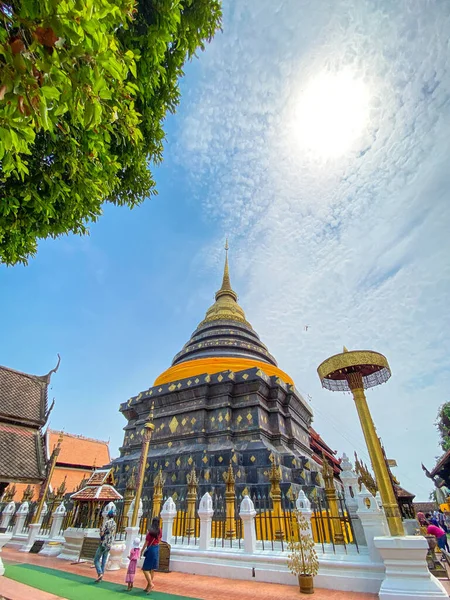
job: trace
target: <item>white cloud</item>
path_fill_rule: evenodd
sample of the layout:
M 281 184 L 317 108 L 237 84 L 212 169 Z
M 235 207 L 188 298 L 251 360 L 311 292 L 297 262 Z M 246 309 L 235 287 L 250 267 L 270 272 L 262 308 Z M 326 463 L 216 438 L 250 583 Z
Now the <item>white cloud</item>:
M 241 0 L 226 6 L 224 33 L 218 35 L 196 67 L 200 72 L 198 88 L 188 90 L 178 119 L 179 133 L 176 151 L 178 161 L 190 172 L 193 193 L 202 197 L 206 218 L 222 223 L 223 233 L 231 233 L 234 280 L 248 317 L 285 370 L 295 378 L 298 388 L 312 395 L 316 414 L 315 426 L 334 448 L 352 452 L 347 437 L 364 446 L 351 397 L 321 391 L 315 368 L 325 357 L 341 350 L 342 343 L 351 348 L 367 347 L 387 354 L 394 376 L 385 386 L 368 394 L 375 420 L 389 455 L 399 462 L 398 476 L 405 487 L 425 500 L 430 486 L 420 470 L 421 460 L 430 466 L 439 452 L 433 424 L 438 406 L 449 397 L 450 305 L 449 181 L 450 80 L 447 57 L 450 27 L 450 17 L 443 2 L 429 2 L 424 12 L 422 2 L 282 2 Z M 331 160 L 309 153 L 293 137 L 292 109 L 310 80 L 322 73 L 338 74 L 346 70 L 368 90 L 368 121 L 343 154 Z

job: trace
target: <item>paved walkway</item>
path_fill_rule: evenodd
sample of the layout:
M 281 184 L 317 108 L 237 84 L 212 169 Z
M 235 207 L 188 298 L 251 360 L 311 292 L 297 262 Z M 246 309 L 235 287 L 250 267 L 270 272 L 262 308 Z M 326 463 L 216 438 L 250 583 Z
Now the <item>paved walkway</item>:
M 234 597 L 244 600 L 299 600 L 299 592 L 298 587 L 293 586 L 225 579 L 220 578 L 172 572 L 167 574 L 163 573 L 157 573 L 155 579 L 155 590 L 185 596 L 189 596 L 203 600 L 228 600 Z M 21 553 L 8 548 L 3 548 L 2 555 L 4 562 L 27 563 L 71 572 L 88 577 L 96 577 L 95 571 L 89 563 L 85 563 L 73 565 L 67 561 L 30 554 Z M 8 600 L 57 600 L 56 596 L 33 589 L 4 577 L 0 577 L 0 599 L 2 595 Z M 377 596 L 370 594 L 343 592 L 329 590 L 317 589 L 314 596 L 315 600 L 375 600 Z M 105 579 L 115 583 L 124 583 L 125 570 L 106 573 Z M 145 588 L 144 576 L 138 571 L 135 581 L 135 587 Z
M 295 586 L 272 584 L 234 580 L 173 572 L 168 574 L 162 573 L 157 573 L 155 579 L 155 590 L 185 596 L 189 596 L 203 600 L 228 600 L 234 597 L 244 600 L 299 600 L 299 590 Z M 30 554 L 21 553 L 5 547 L 2 552 L 2 557 L 5 562 L 26 563 L 72 572 L 81 575 L 94 578 L 96 573 L 89 563 L 85 563 L 73 565 L 67 561 Z M 57 596 L 40 591 L 0 576 L 0 596 L 10 600 L 58 600 Z M 316 589 L 314 600 L 375 600 L 378 596 L 371 594 L 344 592 Z M 106 573 L 105 579 L 119 584 L 124 582 L 125 570 Z M 145 587 L 143 574 L 138 570 L 135 581 L 135 587 Z

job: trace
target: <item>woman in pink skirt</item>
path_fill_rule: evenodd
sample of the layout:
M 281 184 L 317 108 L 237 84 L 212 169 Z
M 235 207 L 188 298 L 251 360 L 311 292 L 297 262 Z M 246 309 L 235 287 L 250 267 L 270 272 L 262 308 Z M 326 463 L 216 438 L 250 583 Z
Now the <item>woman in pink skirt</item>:
M 133 547 L 132 548 L 129 557 L 128 555 L 129 563 L 125 581 L 128 585 L 127 591 L 130 591 L 133 587 L 136 571 L 137 566 L 137 562 L 140 556 L 140 538 L 136 538 L 133 543 Z

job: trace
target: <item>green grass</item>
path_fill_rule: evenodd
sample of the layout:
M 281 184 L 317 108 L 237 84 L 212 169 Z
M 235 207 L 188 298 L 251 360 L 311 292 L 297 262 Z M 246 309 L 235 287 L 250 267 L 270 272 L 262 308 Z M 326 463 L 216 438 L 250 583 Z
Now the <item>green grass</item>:
M 29 564 L 6 564 L 5 576 L 11 579 L 43 591 L 54 594 L 69 600 L 119 600 L 136 597 L 146 597 L 156 600 L 197 600 L 192 598 L 154 591 L 148 596 L 143 592 L 142 588 L 135 588 L 130 592 L 126 592 L 126 586 L 104 581 L 99 584 L 95 584 L 93 579 L 77 575 L 69 572 L 46 568 Z

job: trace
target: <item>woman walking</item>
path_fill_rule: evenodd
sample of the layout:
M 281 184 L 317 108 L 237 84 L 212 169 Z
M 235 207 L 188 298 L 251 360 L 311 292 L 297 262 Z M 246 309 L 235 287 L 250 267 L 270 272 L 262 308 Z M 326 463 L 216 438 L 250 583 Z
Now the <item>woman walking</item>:
M 142 569 L 147 582 L 147 586 L 145 591 L 148 595 L 154 587 L 153 581 L 154 575 L 154 571 L 158 568 L 159 562 L 159 544 L 162 534 L 159 524 L 159 518 L 153 518 L 148 532 L 146 538 L 141 554 L 145 557 Z

